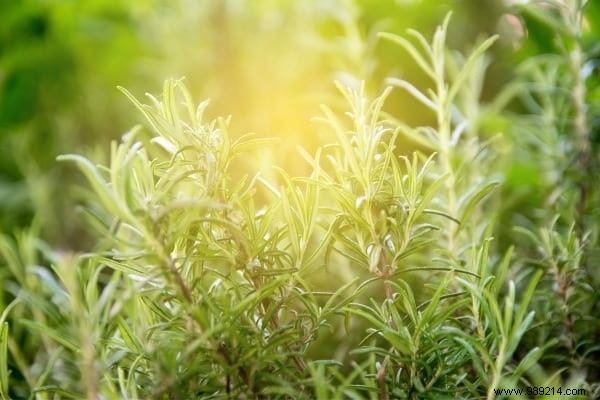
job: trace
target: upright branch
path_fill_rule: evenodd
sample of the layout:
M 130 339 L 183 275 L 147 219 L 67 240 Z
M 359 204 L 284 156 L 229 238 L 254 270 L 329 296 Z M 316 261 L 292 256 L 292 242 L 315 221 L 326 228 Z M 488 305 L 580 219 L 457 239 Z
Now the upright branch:
M 586 56 L 582 41 L 582 30 L 585 1 L 573 1 L 561 8 L 562 17 L 568 24 L 572 38 L 572 47 L 569 53 L 565 54 L 574 83 L 572 94 L 572 105 L 574 114 L 573 121 L 573 126 L 576 139 L 576 146 L 578 153 L 577 168 L 584 173 L 592 168 L 591 150 L 586 109 L 586 77 L 584 71 L 585 60 Z M 578 179 L 579 191 L 579 197 L 577 207 L 577 226 L 579 238 L 581 241 L 585 232 L 585 220 L 584 215 L 587 205 L 589 182 L 583 176 Z

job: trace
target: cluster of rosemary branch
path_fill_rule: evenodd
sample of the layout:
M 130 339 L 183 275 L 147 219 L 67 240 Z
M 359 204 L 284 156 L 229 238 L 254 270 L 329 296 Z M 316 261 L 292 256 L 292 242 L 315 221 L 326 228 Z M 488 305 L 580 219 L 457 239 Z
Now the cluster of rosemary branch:
M 555 27 L 565 52 L 529 60 L 520 67 L 517 77 L 497 98 L 484 104 L 481 93 L 489 60 L 485 53 L 497 38 L 488 38 L 466 54 L 449 51 L 446 41 L 449 16 L 429 40 L 414 30 L 405 37 L 383 33 L 380 38 L 400 45 L 430 80 L 425 89 L 395 77 L 379 96 L 369 96 L 363 84 L 338 85 L 349 111 L 342 115 L 324 106 L 322 120 L 333 139 L 313 154 L 298 150 L 313 172 L 303 177 L 293 177 L 280 168 L 274 181 L 252 174 L 241 179 L 234 169 L 236 160 L 273 143 L 265 139 L 229 134 L 229 119 L 206 119 L 207 101 L 196 105 L 182 81 L 167 80 L 161 97 L 150 96 L 148 105 L 122 89 L 146 119 L 148 129 L 134 128 L 111 146 L 110 163 L 101 167 L 78 155 L 61 156 L 58 160 L 75 162 L 88 179 L 92 190 L 83 215 L 100 236 L 96 248 L 85 254 L 62 253 L 47 247 L 31 231 L 0 241 L 0 252 L 7 267 L 0 277 L 4 290 L 0 320 L 0 398 L 159 398 L 178 399 L 201 398 L 495 398 L 495 389 L 530 386 L 567 386 L 598 394 L 598 304 L 598 272 L 594 270 L 598 232 L 597 189 L 590 181 L 598 167 L 589 120 L 595 109 L 586 96 L 586 54 L 581 37 L 584 2 L 549 2 L 551 8 L 527 6 L 523 12 Z M 385 100 L 392 90 L 403 90 L 415 98 L 435 119 L 431 126 L 410 126 L 385 111 Z M 408 155 L 399 152 L 400 142 L 412 142 L 420 149 Z M 538 177 L 535 182 L 514 178 L 525 171 Z M 520 113 L 505 111 L 508 103 L 520 105 Z

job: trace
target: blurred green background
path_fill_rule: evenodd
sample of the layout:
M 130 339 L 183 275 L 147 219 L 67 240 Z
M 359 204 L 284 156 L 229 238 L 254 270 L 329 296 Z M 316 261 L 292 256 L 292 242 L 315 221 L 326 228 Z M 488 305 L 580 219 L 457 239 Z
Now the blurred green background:
M 10 233 L 36 222 L 44 239 L 57 246 L 79 249 L 89 244 L 73 209 L 78 195 L 73 189 L 81 177 L 70 167 L 57 164 L 54 158 L 61 153 L 82 153 L 101 162 L 108 152 L 108 144 L 141 120 L 137 111 L 115 87 L 120 84 L 139 97 L 146 92 L 157 93 L 165 78 L 185 76 L 196 100 L 211 98 L 211 115 L 233 115 L 233 133 L 257 132 L 260 136 L 283 138 L 278 146 L 238 168 L 268 171 L 271 164 L 282 165 L 292 176 L 305 170 L 295 146 L 301 145 L 311 150 L 325 141 L 318 125 L 310 120 L 319 113 L 319 103 L 344 106 L 332 82 L 336 79 L 349 82 L 364 78 L 371 93 L 379 92 L 387 76 L 399 76 L 417 83 L 424 81 L 417 68 L 399 46 L 377 40 L 376 31 L 402 33 L 413 27 L 429 36 L 450 9 L 454 14 L 449 43 L 459 49 L 471 47 L 479 37 L 501 32 L 500 42 L 492 49 L 494 59 L 484 96 L 493 96 L 510 78 L 515 61 L 551 48 L 552 43 L 544 27 L 532 23 L 527 45 L 521 48 L 519 19 L 506 17 L 512 2 L 499 0 L 378 0 L 312 0 L 308 1 L 274 0 L 135 0 L 0 0 L 0 230 Z M 412 99 L 396 89 L 386 107 L 411 125 L 425 123 L 428 117 Z M 407 142 L 405 151 L 416 146 Z
M 258 169 L 273 183 L 278 179 L 271 166 L 280 165 L 292 176 L 308 173 L 308 167 L 296 149 L 299 144 L 312 153 L 319 146 L 335 140 L 332 133 L 312 118 L 321 115 L 320 104 L 324 103 L 342 114 L 348 106 L 333 84 L 336 79 L 350 85 L 365 79 L 369 95 L 379 94 L 389 76 L 399 77 L 425 89 L 430 82 L 402 47 L 376 38 L 379 31 L 403 34 L 411 27 L 429 38 L 450 10 L 453 14 L 448 37 L 451 48 L 467 51 L 483 38 L 497 33 L 501 36 L 490 52 L 488 73 L 482 93 L 482 105 L 502 91 L 512 79 L 520 62 L 545 53 L 560 54 L 553 29 L 531 15 L 517 13 L 517 0 L 43 0 L 0 0 L 0 232 L 12 235 L 33 225 L 36 233 L 53 248 L 61 250 L 90 250 L 95 242 L 76 210 L 84 197 L 84 178 L 72 165 L 55 162 L 58 154 L 79 153 L 106 165 L 110 143 L 144 119 L 116 86 L 123 86 L 140 99 L 146 92 L 160 94 L 164 79 L 184 77 L 196 101 L 210 98 L 209 116 L 232 115 L 232 136 L 255 131 L 259 136 L 281 138 L 278 143 L 236 163 L 237 175 L 254 174 Z M 548 200 L 555 189 L 554 180 L 569 178 L 559 170 L 577 156 L 574 152 L 557 161 L 556 154 L 532 148 L 536 132 L 511 131 L 511 118 L 499 116 L 478 126 L 482 138 L 508 131 L 504 174 L 502 204 L 495 204 L 498 226 L 494 234 L 501 253 L 516 240 L 512 226 L 534 226 L 548 216 Z M 600 115 L 600 2 L 591 0 L 586 9 L 584 46 L 590 59 L 586 65 L 590 116 Z M 384 109 L 411 126 L 436 123 L 422 105 L 401 90 L 394 89 Z M 37 336 L 22 334 L 21 339 L 32 357 L 37 352 Z M 596 144 L 600 142 L 600 117 L 590 117 L 591 137 Z M 340 353 L 345 353 L 360 337 L 341 338 L 345 331 L 339 330 Z M 397 151 L 408 153 L 419 145 L 403 138 Z M 517 100 L 508 107 L 521 115 L 530 112 Z M 324 286 L 340 284 L 324 271 L 320 279 Z M 600 251 L 590 250 L 590 266 L 600 260 Z M 556 136 L 569 134 L 567 127 Z M 583 180 L 593 175 L 584 170 Z M 551 359 L 551 368 L 561 368 Z M 538 129 L 539 136 L 551 135 Z M 530 136 L 518 141 L 517 135 Z M 23 250 L 23 259 L 31 255 Z M 320 352 L 320 343 L 312 351 Z

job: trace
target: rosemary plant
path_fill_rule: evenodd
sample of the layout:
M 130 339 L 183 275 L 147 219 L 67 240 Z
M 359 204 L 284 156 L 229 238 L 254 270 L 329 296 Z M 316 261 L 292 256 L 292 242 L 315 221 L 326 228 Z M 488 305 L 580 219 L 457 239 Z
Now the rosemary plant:
M 534 217 L 523 218 L 516 228 L 529 244 L 520 247 L 522 269 L 534 269 L 543 272 L 542 286 L 535 292 L 534 301 L 538 314 L 535 330 L 529 335 L 528 347 L 536 345 L 547 349 L 538 368 L 530 377 L 532 385 L 585 387 L 592 397 L 599 394 L 598 349 L 596 345 L 600 327 L 598 317 L 598 286 L 600 278 L 594 266 L 597 260 L 598 232 L 598 188 L 593 182 L 598 173 L 597 127 L 591 126 L 597 118 L 598 107 L 591 96 L 596 88 L 594 83 L 598 54 L 591 41 L 584 17 L 586 11 L 593 12 L 595 5 L 588 1 L 561 2 L 548 1 L 543 8 L 532 5 L 521 6 L 523 15 L 553 32 L 552 52 L 529 59 L 520 66 L 521 84 L 528 89 L 521 92 L 520 100 L 527 113 L 520 118 L 515 119 L 515 141 L 521 146 L 517 153 L 520 158 L 531 157 L 541 168 L 538 190 L 545 195 L 540 198 L 539 210 Z M 523 130 L 534 133 L 526 136 L 522 134 Z
M 145 126 L 134 128 L 112 145 L 108 165 L 97 165 L 82 155 L 63 155 L 58 159 L 76 164 L 90 183 L 82 215 L 98 235 L 97 245 L 86 254 L 54 250 L 38 238 L 37 228 L 0 238 L 0 254 L 6 268 L 0 270 L 0 398 L 58 399 L 139 398 L 174 399 L 369 399 L 514 398 L 506 390 L 546 387 L 575 389 L 579 398 L 598 396 L 598 297 L 597 284 L 598 192 L 590 181 L 598 167 L 595 142 L 591 138 L 591 113 L 597 111 L 586 92 L 588 55 L 582 29 L 586 2 L 549 1 L 515 8 L 525 19 L 534 18 L 555 28 L 558 51 L 523 62 L 514 81 L 494 99 L 482 101 L 490 49 L 497 37 L 480 41 L 468 52 L 452 51 L 447 44 L 450 14 L 429 38 L 413 29 L 402 36 L 382 32 L 379 38 L 396 44 L 421 69 L 429 81 L 419 84 L 392 77 L 377 96 L 370 95 L 365 82 L 351 80 L 337 85 L 347 109 L 346 114 L 323 105 L 321 121 L 332 140 L 315 151 L 297 150 L 310 169 L 308 176 L 293 176 L 275 167 L 276 180 L 235 169 L 256 150 L 276 145 L 275 141 L 232 133 L 230 118 L 207 118 L 208 102 L 195 103 L 182 80 L 167 80 L 162 94 L 143 101 L 125 89 L 120 89 L 145 118 Z M 386 110 L 386 101 L 394 90 L 413 96 L 432 117 L 430 126 L 410 126 Z M 530 187 L 517 184 L 513 162 L 539 169 L 540 182 Z M 411 142 L 419 149 L 404 155 L 400 143 Z

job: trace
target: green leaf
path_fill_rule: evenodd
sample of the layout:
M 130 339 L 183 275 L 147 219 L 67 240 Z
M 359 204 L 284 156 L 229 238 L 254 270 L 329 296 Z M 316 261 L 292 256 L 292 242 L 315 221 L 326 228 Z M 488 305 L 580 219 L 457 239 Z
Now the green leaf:
M 497 34 L 485 40 L 481 45 L 480 44 L 477 48 L 473 53 L 471 53 L 468 59 L 462 67 L 461 70 L 450 88 L 448 96 L 448 101 L 451 103 L 458 92 L 463 86 L 465 82 L 472 73 L 473 68 L 477 62 L 499 37 Z
M 167 127 L 165 121 L 156 112 L 152 107 L 141 103 L 141 102 L 126 89 L 120 86 L 117 86 L 118 90 L 125 94 L 125 95 L 146 118 L 154 130 L 158 135 L 163 136 L 167 138 L 171 138 L 168 127 Z
M 358 289 L 348 296 L 342 299 L 342 295 L 359 281 L 359 278 L 357 277 L 341 287 L 335 291 L 333 295 L 331 296 L 323 307 L 323 312 L 334 312 L 340 310 L 353 300 L 358 294 Z
M 449 172 L 437 178 L 434 182 L 432 182 L 429 186 L 426 191 L 421 198 L 419 204 L 416 208 L 411 215 L 411 222 L 414 222 L 431 204 L 432 200 L 437 193 L 438 190 L 445 181 L 449 175 Z
M 144 277 L 148 277 L 152 275 L 156 268 L 152 266 L 149 266 L 145 269 L 143 269 L 139 266 L 129 260 L 117 261 L 119 260 L 114 260 L 104 257 L 98 257 L 98 262 L 104 264 L 113 269 L 119 271 L 129 274 L 132 274 Z
M 536 363 L 543 354 L 542 348 L 536 346 L 532 349 L 522 358 L 517 367 L 512 373 L 515 378 L 519 378 L 526 372 L 530 370 L 534 363 Z
M 495 189 L 500 183 L 496 181 L 492 181 L 483 184 L 475 188 L 464 195 L 460 200 L 458 206 L 459 211 L 459 215 L 458 219 L 462 222 L 459 228 L 466 225 L 468 219 L 473 211 L 481 201 Z
M 402 327 L 399 331 L 394 331 L 388 328 L 383 330 L 383 335 L 388 342 L 396 349 L 401 353 L 405 355 L 409 355 L 413 353 L 412 350 L 413 344 L 411 340 L 410 341 L 411 336 L 406 327 Z
M 437 111 L 437 106 L 433 100 L 429 98 L 412 84 L 404 80 L 396 78 L 388 78 L 386 81 L 388 84 L 399 87 L 404 89 L 416 99 L 428 108 L 433 111 Z
M 9 327 L 8 322 L 3 322 L 0 326 L 0 397 L 4 400 L 8 400 L 9 398 L 8 390 L 9 386 L 8 358 L 8 333 Z
M 480 356 L 481 352 L 486 350 L 481 346 L 473 346 L 472 341 L 468 338 L 464 338 L 457 335 L 455 331 L 451 331 L 452 336 L 454 341 L 458 343 L 466 350 L 470 357 L 473 363 L 473 366 L 477 372 L 480 378 L 484 380 L 484 382 L 488 380 L 488 374 L 483 366 L 482 361 L 481 363 L 483 357 L 487 365 L 493 362 L 490 356 L 484 357 Z M 480 350 L 479 354 L 476 350 L 476 348 Z
M 127 323 L 123 318 L 118 318 L 118 328 L 122 338 L 125 344 L 130 351 L 135 354 L 142 354 L 143 350 L 142 346 L 139 340 L 131 329 Z
M 538 270 L 531 279 L 521 299 L 518 310 L 514 318 L 514 323 L 510 332 L 510 336 L 511 340 L 515 341 L 515 348 L 518 343 L 533 319 L 534 314 L 533 310 L 528 313 L 529 308 L 529 304 L 534 295 L 536 288 L 545 271 Z M 527 317 L 525 317 L 527 312 Z
M 88 180 L 91 185 L 94 192 L 98 195 L 99 199 L 108 212 L 126 221 L 132 221 L 133 217 L 120 201 L 116 198 L 114 194 L 109 188 L 108 184 L 94 165 L 89 160 L 82 156 L 76 155 L 64 155 L 56 157 L 58 161 L 72 161 L 77 164 Z
M 271 146 L 279 142 L 279 139 L 275 138 L 259 138 L 248 140 L 244 140 L 243 141 L 244 137 L 242 137 L 231 146 L 232 153 L 237 154 L 246 153 L 258 149 L 263 149 L 267 147 Z
M 19 303 L 22 301 L 18 298 L 16 298 L 4 309 L 0 315 L 0 325 L 3 325 L 8 317 L 8 315 L 12 309 L 13 308 Z
M 499 264 L 496 269 L 496 274 L 495 283 L 492 288 L 491 291 L 494 296 L 497 296 L 504 282 L 509 270 L 510 263 L 514 250 L 514 246 L 509 247 L 504 256 Z
M 64 332 L 57 331 L 57 330 L 49 327 L 48 325 L 41 322 L 28 320 L 22 320 L 21 323 L 28 327 L 33 329 L 41 335 L 45 336 L 51 339 L 60 344 L 71 351 L 76 354 L 81 352 L 81 348 L 78 342 L 74 338 L 65 336 Z
M 401 36 L 384 32 L 380 32 L 378 36 L 385 39 L 389 40 L 399 45 L 405 49 L 417 63 L 426 74 L 434 80 L 436 79 L 436 75 L 429 62 L 427 62 L 417 48 L 410 42 Z M 418 39 L 422 42 L 420 38 Z
M 60 388 L 59 386 L 53 385 L 48 385 L 46 386 L 38 387 L 33 389 L 31 393 L 37 394 L 50 393 L 59 396 L 58 398 L 68 398 L 76 400 L 79 400 L 86 397 L 80 393 L 75 392 Z

